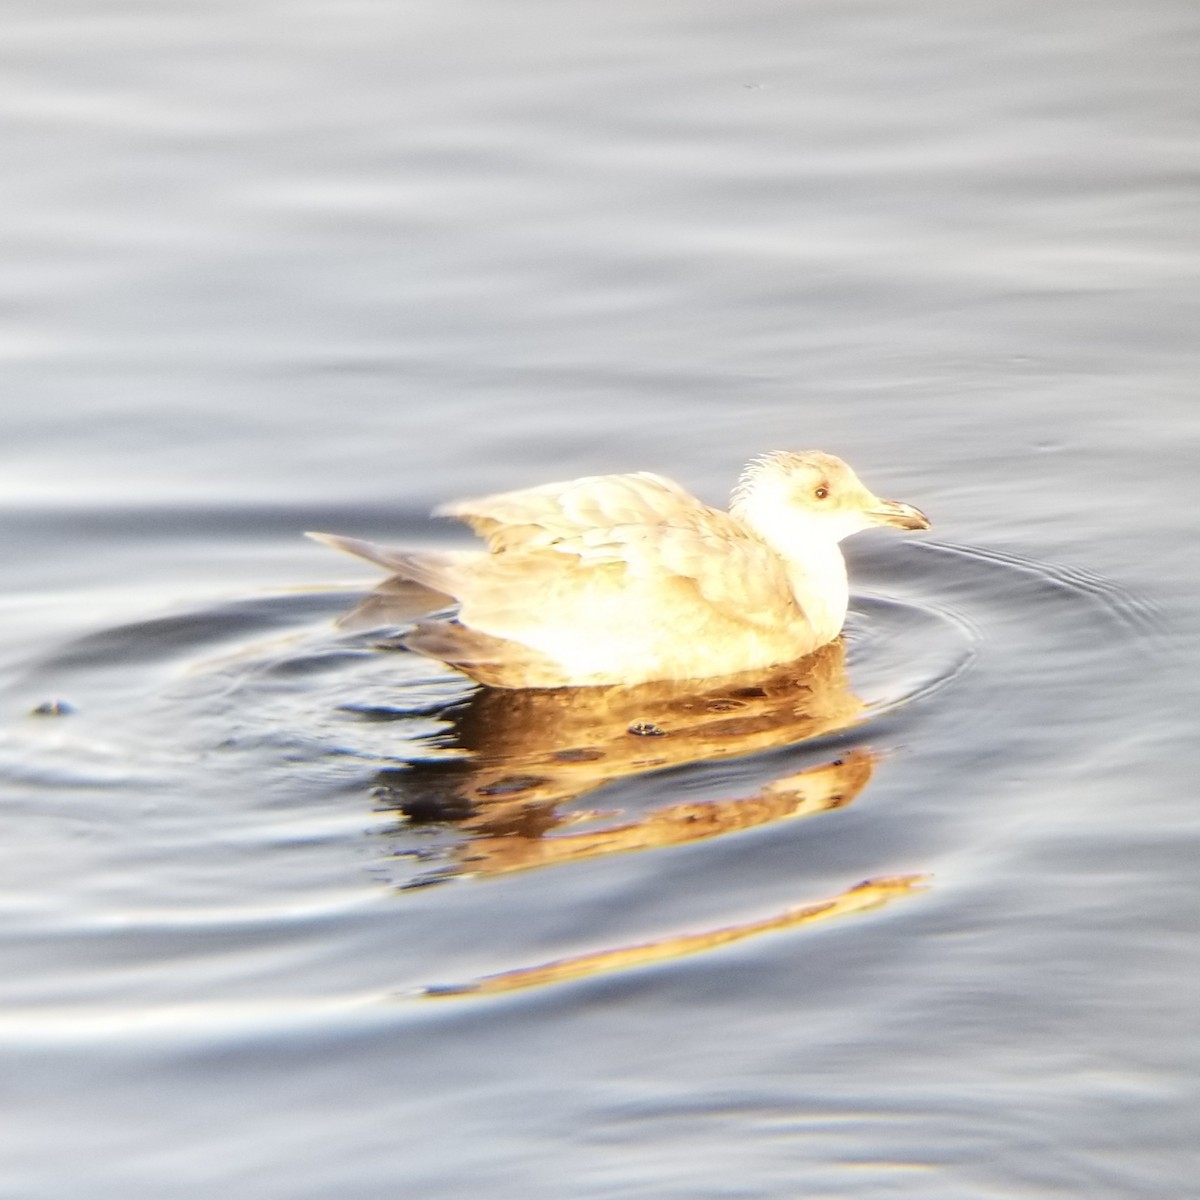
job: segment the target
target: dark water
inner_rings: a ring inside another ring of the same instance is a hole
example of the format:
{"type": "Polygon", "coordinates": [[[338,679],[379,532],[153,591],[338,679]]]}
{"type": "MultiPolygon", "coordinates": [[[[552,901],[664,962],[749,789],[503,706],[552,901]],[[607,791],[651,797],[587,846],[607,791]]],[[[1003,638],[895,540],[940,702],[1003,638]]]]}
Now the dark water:
{"type": "Polygon", "coordinates": [[[0,536],[3,540],[0,1101],[4,1196],[242,1196],[1181,1197],[1195,1193],[1200,945],[1196,734],[1200,312],[1199,16],[1192,4],[618,4],[86,3],[3,5],[0,536]],[[845,641],[814,673],[734,695],[609,697],[603,709],[480,698],[463,679],[332,620],[359,598],[370,574],[299,537],[306,527],[444,545],[461,534],[424,516],[437,501],[591,471],[659,469],[717,502],[751,453],[814,445],[845,456],[877,492],[920,504],[936,526],[926,537],[864,536],[849,546],[855,595],[845,641]],[[573,958],[562,980],[511,973],[573,958]]]}

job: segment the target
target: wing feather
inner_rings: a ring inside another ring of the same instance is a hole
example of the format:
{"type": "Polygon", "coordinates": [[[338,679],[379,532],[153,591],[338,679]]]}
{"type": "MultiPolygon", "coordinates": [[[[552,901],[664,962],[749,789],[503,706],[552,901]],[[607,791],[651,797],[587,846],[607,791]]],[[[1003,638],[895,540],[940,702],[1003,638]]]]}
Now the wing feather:
{"type": "Polygon", "coordinates": [[[509,587],[528,596],[530,585],[553,588],[559,571],[572,573],[581,587],[586,570],[603,568],[610,579],[614,570],[641,582],[674,577],[692,584],[699,599],[727,618],[758,627],[777,627],[801,617],[784,564],[774,551],[727,513],[706,506],[670,480],[647,472],[625,475],[594,477],[452,504],[438,511],[462,519],[486,540],[492,553],[478,569],[491,579],[490,595],[509,587]],[[554,566],[558,555],[572,556],[576,565],[554,566]]]}
{"type": "Polygon", "coordinates": [[[647,471],[621,475],[593,476],[448,504],[435,509],[435,515],[453,517],[463,521],[487,542],[490,551],[509,550],[519,546],[545,546],[592,530],[624,525],[665,524],[682,510],[706,508],[673,481],[647,471]]]}
{"type": "Polygon", "coordinates": [[[706,607],[726,619],[757,629],[776,630],[805,618],[794,597],[785,565],[777,554],[731,515],[703,504],[669,479],[648,472],[592,477],[451,503],[436,513],[461,519],[486,541],[490,554],[474,555],[401,552],[350,539],[320,535],[320,540],[373,561],[461,600],[465,622],[497,634],[525,627],[542,602],[554,595],[563,612],[575,603],[598,603],[602,595],[631,621],[655,620],[644,606],[636,615],[621,606],[625,580],[644,586],[636,592],[642,599],[660,595],[690,611],[694,625],[706,607]]]}
{"type": "Polygon", "coordinates": [[[670,575],[691,583],[704,601],[726,617],[755,626],[777,627],[801,615],[782,559],[766,545],[724,514],[708,509],[710,515],[689,525],[623,526],[605,530],[594,530],[575,538],[562,540],[554,545],[555,552],[576,554],[587,565],[619,565],[632,578],[646,580],[670,575]]]}

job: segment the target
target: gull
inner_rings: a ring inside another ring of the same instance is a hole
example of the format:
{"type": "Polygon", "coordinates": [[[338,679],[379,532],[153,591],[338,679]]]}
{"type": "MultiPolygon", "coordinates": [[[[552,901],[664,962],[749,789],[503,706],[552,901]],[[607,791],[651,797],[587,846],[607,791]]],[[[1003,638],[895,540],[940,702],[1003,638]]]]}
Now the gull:
{"type": "Polygon", "coordinates": [[[417,551],[392,548],[340,535],[310,532],[309,537],[389,569],[391,587],[415,589],[423,615],[458,606],[457,615],[418,622],[401,640],[405,647],[456,668],[484,685],[505,688],[556,688],[712,678],[758,671],[799,659],[839,637],[847,612],[850,591],[840,541],[873,525],[928,530],[929,520],[910,504],[876,498],[840,458],[818,451],[775,451],[752,459],[739,476],[727,512],[709,507],[664,476],[646,472],[592,476],[443,505],[434,514],[460,519],[485,541],[485,551],[417,551]]]}

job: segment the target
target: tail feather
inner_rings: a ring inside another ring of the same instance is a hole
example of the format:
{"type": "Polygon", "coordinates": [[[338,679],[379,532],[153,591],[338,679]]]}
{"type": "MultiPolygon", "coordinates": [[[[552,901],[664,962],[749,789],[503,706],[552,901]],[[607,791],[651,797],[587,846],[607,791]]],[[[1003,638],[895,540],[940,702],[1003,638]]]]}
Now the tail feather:
{"type": "MultiPolygon", "coordinates": [[[[392,574],[345,619],[354,626],[405,623],[413,617],[434,612],[460,600],[473,561],[485,556],[477,552],[460,553],[399,550],[359,539],[310,531],[307,536],[328,546],[383,567],[392,574]]],[[[519,642],[481,632],[451,620],[420,621],[400,639],[402,644],[412,651],[443,662],[487,685],[508,688],[565,686],[569,681],[561,665],[542,653],[519,642]]]]}
{"type": "Polygon", "coordinates": [[[457,599],[458,593],[453,569],[458,560],[457,556],[447,553],[407,551],[384,546],[368,541],[326,533],[309,531],[305,536],[338,550],[374,563],[392,572],[395,577],[418,584],[445,597],[457,599]]]}
{"type": "Polygon", "coordinates": [[[355,631],[408,625],[417,618],[453,607],[455,602],[452,597],[428,588],[419,583],[393,575],[385,580],[369,593],[350,611],[337,618],[339,628],[355,631]]]}
{"type": "Polygon", "coordinates": [[[487,685],[501,687],[561,687],[566,680],[561,666],[536,650],[512,640],[495,637],[461,625],[456,621],[435,621],[420,622],[400,640],[406,648],[456,668],[487,685]]]}
{"type": "Polygon", "coordinates": [[[348,554],[362,558],[399,573],[406,571],[409,553],[367,541],[323,532],[307,531],[304,536],[348,554]]]}

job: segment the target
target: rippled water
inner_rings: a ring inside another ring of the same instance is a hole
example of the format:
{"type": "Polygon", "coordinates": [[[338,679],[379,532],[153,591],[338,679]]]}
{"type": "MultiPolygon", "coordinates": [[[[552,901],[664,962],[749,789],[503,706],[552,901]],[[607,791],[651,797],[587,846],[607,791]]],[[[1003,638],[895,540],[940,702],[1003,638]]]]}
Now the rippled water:
{"type": "Polygon", "coordinates": [[[1,474],[0,1035],[4,1185],[13,1196],[748,1196],[1185,1196],[1194,1191],[1200,986],[1195,799],[1197,404],[1200,237],[1195,67],[1200,21],[1189,4],[1095,4],[1087,14],[1006,4],[622,6],[90,3],[8,6],[0,116],[6,163],[1,474]],[[704,687],[498,696],[397,647],[392,628],[337,623],[373,583],[368,570],[299,537],[309,527],[420,545],[462,544],[463,533],[424,514],[446,499],[593,471],[657,469],[718,502],[750,453],[809,445],[845,455],[872,488],[930,512],[931,535],[867,534],[850,542],[853,607],[843,643],[765,679],[704,687]]]}

